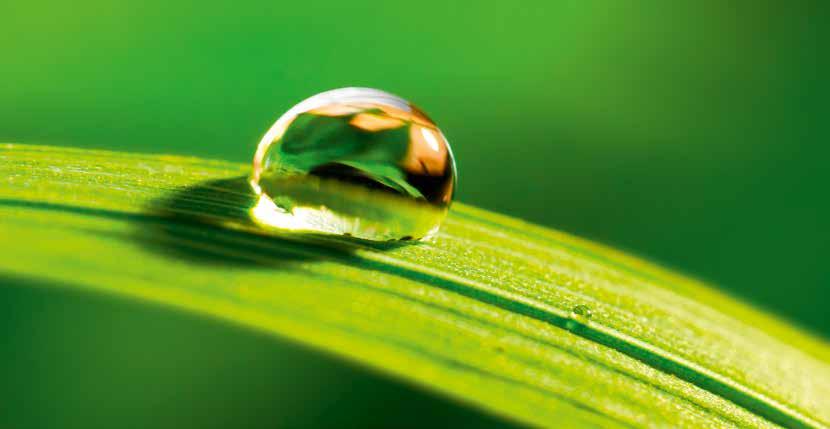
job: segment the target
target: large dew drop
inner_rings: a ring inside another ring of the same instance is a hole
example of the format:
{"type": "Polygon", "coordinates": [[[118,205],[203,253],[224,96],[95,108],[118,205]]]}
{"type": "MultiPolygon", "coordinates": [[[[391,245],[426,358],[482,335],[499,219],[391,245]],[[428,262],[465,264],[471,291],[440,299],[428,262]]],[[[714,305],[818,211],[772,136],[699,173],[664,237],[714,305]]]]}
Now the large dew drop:
{"type": "Polygon", "coordinates": [[[254,158],[251,185],[260,198],[252,211],[253,219],[262,226],[284,230],[343,235],[374,241],[404,240],[428,238],[436,233],[448,210],[455,187],[455,164],[448,142],[435,124],[419,109],[405,100],[380,90],[364,88],[342,88],[318,94],[301,102],[282,115],[261,140],[254,158]]]}

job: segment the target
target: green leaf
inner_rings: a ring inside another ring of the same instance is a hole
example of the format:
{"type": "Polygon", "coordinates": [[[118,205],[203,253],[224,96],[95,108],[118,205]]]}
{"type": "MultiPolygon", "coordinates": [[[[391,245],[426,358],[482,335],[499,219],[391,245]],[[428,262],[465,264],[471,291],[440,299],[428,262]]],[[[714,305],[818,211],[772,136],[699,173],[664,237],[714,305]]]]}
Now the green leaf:
{"type": "Polygon", "coordinates": [[[830,419],[830,348],[823,342],[692,279],[588,241],[457,203],[434,242],[402,246],[382,246],[316,236],[265,236],[246,219],[254,198],[245,184],[246,165],[201,159],[7,144],[0,147],[0,273],[46,283],[145,300],[211,316],[315,347],[462,400],[469,404],[527,424],[562,427],[829,427],[830,419]],[[571,313],[578,305],[590,308],[591,318],[571,313]]]}

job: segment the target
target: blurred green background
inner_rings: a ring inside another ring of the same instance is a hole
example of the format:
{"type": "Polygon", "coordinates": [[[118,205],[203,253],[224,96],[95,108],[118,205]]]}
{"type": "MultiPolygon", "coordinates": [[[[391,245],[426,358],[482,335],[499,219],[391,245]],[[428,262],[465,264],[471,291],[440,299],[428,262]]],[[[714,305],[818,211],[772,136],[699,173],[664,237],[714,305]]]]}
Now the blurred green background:
{"type": "MultiPolygon", "coordinates": [[[[184,154],[249,162],[258,138],[283,111],[310,94],[341,86],[376,86],[415,101],[437,121],[453,145],[460,173],[458,200],[608,243],[716,283],[728,292],[769,309],[825,337],[830,336],[830,318],[823,303],[830,299],[830,262],[828,139],[830,135],[826,15],[819,1],[652,1],[624,2],[593,0],[505,2],[307,2],[29,1],[11,0],[0,3],[0,141],[184,154]]],[[[36,329],[31,320],[20,329],[36,329]]]]}

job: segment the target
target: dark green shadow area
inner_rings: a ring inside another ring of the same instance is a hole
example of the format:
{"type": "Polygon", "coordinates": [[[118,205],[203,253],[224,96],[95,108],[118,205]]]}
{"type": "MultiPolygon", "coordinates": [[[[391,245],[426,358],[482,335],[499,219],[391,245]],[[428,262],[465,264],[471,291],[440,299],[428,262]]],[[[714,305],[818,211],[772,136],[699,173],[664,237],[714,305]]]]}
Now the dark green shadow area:
{"type": "Polygon", "coordinates": [[[510,427],[514,425],[442,397],[313,350],[206,318],[178,312],[160,306],[52,287],[27,279],[0,276],[0,415],[0,428],[197,428],[347,427],[510,427]]]}
{"type": "MultiPolygon", "coordinates": [[[[258,229],[251,220],[248,212],[256,202],[256,196],[250,188],[245,177],[213,180],[171,191],[168,195],[150,202],[145,209],[152,218],[163,218],[160,222],[141,223],[136,230],[135,241],[151,251],[191,262],[215,265],[253,266],[281,267],[293,262],[319,258],[323,255],[296,241],[275,238],[247,232],[258,229]]],[[[349,252],[345,249],[330,249],[336,252],[349,252]]]]}
{"type": "Polygon", "coordinates": [[[412,241],[375,242],[353,238],[309,233],[282,233],[262,229],[251,220],[249,211],[256,203],[257,197],[251,189],[245,176],[208,181],[175,190],[163,197],[150,202],[146,209],[151,218],[163,218],[162,222],[141,222],[135,233],[136,241],[152,251],[198,263],[218,265],[239,265],[275,267],[286,267],[293,262],[330,258],[348,258],[357,247],[370,247],[378,251],[419,244],[412,241]]]}

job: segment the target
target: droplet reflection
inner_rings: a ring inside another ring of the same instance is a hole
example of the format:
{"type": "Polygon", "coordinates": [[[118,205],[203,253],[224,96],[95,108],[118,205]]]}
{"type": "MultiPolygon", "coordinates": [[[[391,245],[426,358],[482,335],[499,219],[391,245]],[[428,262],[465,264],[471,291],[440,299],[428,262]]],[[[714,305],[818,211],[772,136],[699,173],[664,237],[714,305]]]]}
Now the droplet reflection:
{"type": "Polygon", "coordinates": [[[259,225],[283,230],[315,232],[351,236],[362,239],[378,241],[425,238],[434,235],[445,217],[453,196],[456,178],[454,160],[448,142],[436,125],[419,109],[401,98],[379,90],[364,88],[343,88],[318,94],[296,105],[277,120],[261,141],[254,158],[251,185],[260,198],[250,214],[259,225]]]}

